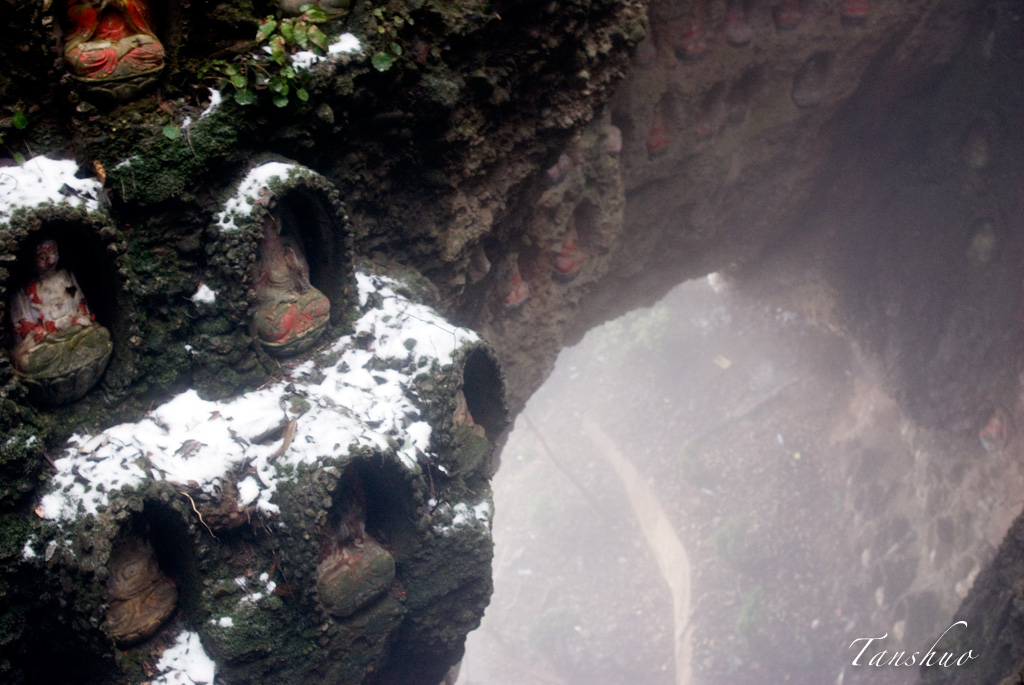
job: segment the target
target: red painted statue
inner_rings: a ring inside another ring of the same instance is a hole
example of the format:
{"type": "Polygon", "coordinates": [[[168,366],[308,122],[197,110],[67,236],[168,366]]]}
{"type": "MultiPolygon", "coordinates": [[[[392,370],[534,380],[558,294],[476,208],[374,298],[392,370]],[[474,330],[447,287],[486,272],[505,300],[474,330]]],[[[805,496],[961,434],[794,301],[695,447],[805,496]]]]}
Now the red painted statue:
{"type": "Polygon", "coordinates": [[[46,239],[36,247],[35,278],[15,293],[11,302],[11,322],[14,329],[15,344],[11,352],[11,359],[22,380],[36,399],[48,404],[63,404],[80,398],[94,385],[105,369],[112,352],[112,344],[108,330],[97,323],[73,274],[57,266],[59,255],[56,241],[46,239]]]}
{"type": "Polygon", "coordinates": [[[265,223],[256,285],[257,305],[255,324],[256,332],[265,349],[274,356],[283,357],[295,355],[311,348],[329,323],[330,303],[325,295],[310,284],[308,265],[296,240],[292,236],[282,235],[280,219],[271,216],[265,223]]]}
{"type": "Polygon", "coordinates": [[[127,99],[143,87],[153,82],[164,65],[164,48],[154,31],[147,4],[142,0],[69,0],[67,5],[64,56],[73,74],[82,81],[121,99],[127,99]]]}

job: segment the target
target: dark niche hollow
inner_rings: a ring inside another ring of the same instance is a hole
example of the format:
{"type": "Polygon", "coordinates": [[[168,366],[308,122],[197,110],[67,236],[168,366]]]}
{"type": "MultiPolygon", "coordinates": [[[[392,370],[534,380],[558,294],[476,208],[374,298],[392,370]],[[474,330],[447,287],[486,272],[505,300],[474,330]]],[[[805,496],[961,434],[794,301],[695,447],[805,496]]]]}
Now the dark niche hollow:
{"type": "Polygon", "coordinates": [[[495,442],[507,424],[507,416],[504,398],[504,386],[498,364],[484,350],[476,349],[467,356],[463,368],[463,391],[468,409],[475,423],[483,427],[487,437],[491,442],[495,442]]]}

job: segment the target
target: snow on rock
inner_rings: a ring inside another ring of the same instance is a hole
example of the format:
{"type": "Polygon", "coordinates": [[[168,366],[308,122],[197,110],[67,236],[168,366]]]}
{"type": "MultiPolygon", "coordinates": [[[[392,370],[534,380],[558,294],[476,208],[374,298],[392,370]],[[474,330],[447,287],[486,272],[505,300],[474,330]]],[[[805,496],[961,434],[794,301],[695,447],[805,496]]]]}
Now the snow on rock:
{"type": "Polygon", "coordinates": [[[452,518],[451,523],[446,526],[435,526],[435,532],[441,535],[447,535],[459,528],[477,523],[489,530],[491,526],[491,504],[486,500],[472,506],[462,502],[456,504],[451,508],[452,518]]]}
{"type": "Polygon", "coordinates": [[[34,536],[30,536],[26,541],[22,551],[22,559],[26,561],[32,560],[38,556],[33,546],[35,540],[34,536]]]}
{"type": "Polygon", "coordinates": [[[288,476],[298,464],[314,464],[361,446],[384,449],[397,445],[398,456],[409,469],[418,470],[417,454],[430,450],[431,426],[413,418],[419,414],[411,399],[414,377],[436,365],[452,364],[456,350],[480,339],[472,331],[452,327],[429,308],[396,294],[394,280],[360,273],[356,278],[364,307],[371,297],[381,306],[367,310],[355,325],[355,334],[337,339],[323,358],[333,360],[325,365],[315,359],[303,363],[287,377],[264,388],[223,401],[202,400],[194,390],[183,392],[151,411],[141,421],[113,426],[95,435],[77,434],[70,437],[37,513],[48,520],[68,521],[97,512],[110,493],[128,486],[138,488],[150,480],[165,480],[215,494],[224,475],[243,462],[256,471],[237,484],[240,507],[252,505],[270,514],[279,511],[273,499],[279,479],[288,476]],[[283,437],[260,445],[255,439],[295,421],[295,435],[287,445],[283,437]],[[373,340],[367,350],[353,345],[354,337],[373,340]],[[299,416],[291,410],[297,404],[309,409],[299,416]]]}
{"type": "Polygon", "coordinates": [[[203,112],[198,117],[202,119],[216,111],[222,102],[222,96],[219,90],[211,88],[209,88],[210,94],[210,100],[209,104],[203,112]]]}
{"type": "Polygon", "coordinates": [[[359,52],[363,49],[357,37],[350,33],[346,33],[341,35],[337,41],[328,46],[328,53],[332,55],[337,54],[351,54],[359,52]]]}
{"type": "Polygon", "coordinates": [[[346,33],[339,36],[338,40],[328,46],[327,55],[319,55],[311,51],[301,51],[292,55],[292,66],[296,69],[308,69],[321,62],[336,59],[340,56],[352,55],[361,52],[362,48],[361,44],[357,37],[350,33],[346,33]]]}
{"type": "Polygon", "coordinates": [[[253,207],[259,200],[259,193],[272,179],[277,178],[284,181],[301,168],[296,165],[280,162],[268,162],[251,170],[239,186],[234,196],[228,199],[223,210],[217,215],[217,222],[221,230],[228,231],[237,230],[236,216],[250,216],[253,207]]]}
{"type": "Polygon", "coordinates": [[[8,222],[15,211],[24,207],[34,207],[46,204],[65,204],[75,207],[83,207],[90,212],[99,210],[98,198],[103,188],[97,179],[77,179],[78,165],[72,160],[53,160],[43,156],[38,156],[19,166],[0,167],[0,221],[8,222]]]}
{"type": "Polygon", "coordinates": [[[213,684],[215,676],[215,663],[205,652],[197,632],[183,631],[177,637],[175,643],[165,649],[156,665],[161,675],[150,681],[151,685],[196,685],[213,684]]]}
{"type": "Polygon", "coordinates": [[[216,293],[206,285],[201,282],[197,289],[196,293],[191,296],[191,301],[198,303],[213,304],[216,300],[216,293]]]}

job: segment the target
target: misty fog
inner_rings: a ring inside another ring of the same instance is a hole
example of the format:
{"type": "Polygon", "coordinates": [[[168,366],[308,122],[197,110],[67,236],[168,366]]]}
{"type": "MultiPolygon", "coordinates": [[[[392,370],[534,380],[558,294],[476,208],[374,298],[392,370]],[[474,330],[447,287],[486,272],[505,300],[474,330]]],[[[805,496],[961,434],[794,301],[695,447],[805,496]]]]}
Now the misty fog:
{"type": "MultiPolygon", "coordinates": [[[[911,468],[923,439],[866,372],[851,345],[807,312],[776,304],[786,298],[756,296],[716,275],[678,287],[660,302],[594,329],[577,345],[563,351],[551,376],[519,416],[502,453],[502,465],[495,479],[495,592],[480,629],[470,635],[459,681],[463,685],[568,684],[800,683],[913,682],[918,669],[853,669],[851,640],[890,633],[915,649],[926,649],[947,624],[965,585],[932,595],[914,585],[923,551],[910,514],[898,516],[901,495],[895,485],[911,468]]],[[[1005,531],[1022,498],[1008,490],[999,495],[1000,520],[990,524],[1005,531]]]]}

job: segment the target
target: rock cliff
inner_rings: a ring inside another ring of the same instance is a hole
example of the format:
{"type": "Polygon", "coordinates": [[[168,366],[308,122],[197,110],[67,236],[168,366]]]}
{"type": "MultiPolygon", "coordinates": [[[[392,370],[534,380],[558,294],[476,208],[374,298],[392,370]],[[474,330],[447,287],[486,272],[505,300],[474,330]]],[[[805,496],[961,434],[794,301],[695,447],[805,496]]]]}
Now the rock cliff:
{"type": "MultiPolygon", "coordinates": [[[[852,340],[877,384],[896,399],[919,440],[964,446],[913,462],[917,509],[865,511],[878,526],[900,517],[915,531],[920,559],[949,547],[903,596],[941,590],[1012,550],[996,551],[1011,503],[971,508],[993,482],[1018,482],[1021,291],[1017,273],[1024,194],[1020,12],[1015,2],[651,1],[494,2],[421,0],[327,2],[312,10],[252,2],[152,1],[147,31],[129,12],[134,51],[154,36],[162,48],[159,71],[141,65],[131,87],[75,73],[76,3],[11,1],[0,6],[10,37],[0,48],[0,134],[11,159],[0,173],[0,302],[5,350],[0,356],[0,596],[0,672],[13,681],[70,682],[85,666],[95,682],[137,682],[156,674],[159,649],[196,633],[226,682],[437,683],[461,659],[465,634],[478,624],[490,592],[489,486],[506,423],[545,378],[559,350],[604,319],[654,301],[676,283],[716,270],[738,283],[767,283],[764,296],[789,301],[817,323],[852,340]],[[34,399],[14,359],[13,294],[31,285],[33,250],[54,239],[114,347],[103,377],[83,398],[55,406],[34,399]],[[273,221],[294,258],[285,270],[329,300],[329,325],[312,350],[282,361],[255,318],[263,315],[273,221]],[[999,416],[996,457],[976,453],[977,435],[999,416]]],[[[1024,644],[1010,643],[1007,660],[1020,661],[1024,644]]]]}

